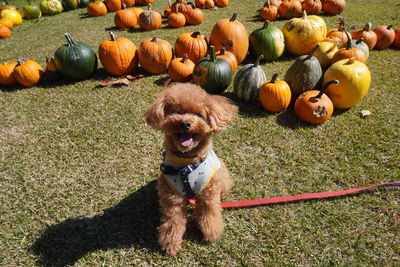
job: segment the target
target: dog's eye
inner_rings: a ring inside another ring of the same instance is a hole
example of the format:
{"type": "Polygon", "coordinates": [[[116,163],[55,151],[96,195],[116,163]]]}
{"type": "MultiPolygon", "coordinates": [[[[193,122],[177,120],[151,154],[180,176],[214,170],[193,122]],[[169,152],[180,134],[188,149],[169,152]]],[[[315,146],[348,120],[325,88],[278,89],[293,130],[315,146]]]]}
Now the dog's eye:
{"type": "Polygon", "coordinates": [[[203,117],[201,114],[197,113],[194,114],[194,115],[200,118],[204,118],[203,117]]]}

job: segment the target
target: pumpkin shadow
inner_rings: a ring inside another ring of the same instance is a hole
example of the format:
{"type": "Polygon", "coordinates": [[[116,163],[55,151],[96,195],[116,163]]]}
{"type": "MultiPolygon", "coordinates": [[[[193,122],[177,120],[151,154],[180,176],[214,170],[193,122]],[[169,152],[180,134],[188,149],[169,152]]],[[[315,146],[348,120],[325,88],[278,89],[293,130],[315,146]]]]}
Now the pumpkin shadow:
{"type": "Polygon", "coordinates": [[[348,112],[350,109],[351,108],[347,109],[336,109],[338,108],[334,109],[332,116],[339,116],[343,114],[348,112]]]}
{"type": "Polygon", "coordinates": [[[278,114],[276,118],[277,123],[282,126],[286,128],[288,128],[294,130],[301,128],[315,128],[319,126],[320,125],[304,122],[297,118],[292,107],[290,105],[286,110],[278,114]]]}
{"type": "Polygon", "coordinates": [[[10,86],[6,86],[2,88],[1,87],[1,91],[5,93],[12,93],[23,90],[30,89],[28,88],[27,88],[21,85],[17,84],[15,85],[10,86]]]}
{"type": "Polygon", "coordinates": [[[49,226],[34,242],[30,248],[31,252],[39,257],[39,263],[44,266],[63,266],[72,265],[85,255],[98,250],[105,250],[127,248],[144,248],[151,251],[159,251],[157,240],[157,227],[159,222],[158,201],[155,185],[157,185],[155,180],[124,198],[116,205],[108,209],[104,210],[102,214],[91,217],[82,217],[70,218],[57,224],[49,226]]]}
{"type": "Polygon", "coordinates": [[[155,84],[159,86],[166,87],[172,83],[174,82],[169,81],[170,77],[168,75],[166,76],[162,76],[155,80],[154,83],[155,84]]]}

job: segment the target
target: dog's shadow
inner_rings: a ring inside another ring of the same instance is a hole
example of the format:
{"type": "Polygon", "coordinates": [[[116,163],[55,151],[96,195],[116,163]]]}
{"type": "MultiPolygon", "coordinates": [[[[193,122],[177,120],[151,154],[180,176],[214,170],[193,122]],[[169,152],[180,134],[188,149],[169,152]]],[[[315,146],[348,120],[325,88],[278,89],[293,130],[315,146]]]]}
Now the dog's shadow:
{"type": "Polygon", "coordinates": [[[103,214],[88,218],[72,218],[55,225],[49,226],[33,244],[30,250],[38,256],[41,264],[45,266],[64,266],[73,264],[86,254],[98,250],[106,250],[116,248],[126,248],[135,247],[144,248],[154,251],[158,251],[156,228],[159,222],[158,201],[155,187],[156,181],[153,181],[148,184],[119,202],[116,206],[104,210],[103,214]]]}

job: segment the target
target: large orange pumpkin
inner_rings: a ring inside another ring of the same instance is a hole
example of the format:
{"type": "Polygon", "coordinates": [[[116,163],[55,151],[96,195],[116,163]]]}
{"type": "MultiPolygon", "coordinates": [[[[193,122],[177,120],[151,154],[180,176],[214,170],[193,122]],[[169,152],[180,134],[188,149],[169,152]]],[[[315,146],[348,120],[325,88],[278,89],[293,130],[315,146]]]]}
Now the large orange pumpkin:
{"type": "Polygon", "coordinates": [[[241,22],[237,20],[237,13],[234,13],[232,17],[229,19],[226,18],[218,21],[214,26],[211,32],[210,39],[210,44],[214,46],[218,50],[222,49],[222,44],[228,42],[232,44],[231,50],[235,55],[239,64],[244,60],[247,54],[249,45],[249,39],[248,34],[245,27],[241,22]]]}
{"type": "Polygon", "coordinates": [[[110,40],[105,40],[100,44],[98,52],[100,60],[105,70],[109,73],[117,76],[129,74],[135,70],[138,65],[138,59],[136,46],[133,42],[128,39],[124,38],[118,38],[111,32],[109,32],[110,36],[110,40]]]}
{"type": "Polygon", "coordinates": [[[138,22],[141,28],[145,30],[153,30],[157,29],[161,27],[162,19],[161,15],[160,13],[156,11],[151,9],[151,4],[148,5],[148,10],[141,12],[138,19],[138,22]]]}
{"type": "Polygon", "coordinates": [[[199,32],[187,32],[189,33],[184,33],[180,35],[177,39],[175,43],[175,51],[176,57],[183,57],[184,54],[188,54],[188,58],[192,60],[195,63],[200,59],[207,55],[208,45],[204,35],[199,32]]]}
{"type": "Polygon", "coordinates": [[[17,64],[17,62],[11,61],[9,60],[0,64],[0,85],[7,85],[5,86],[15,85],[17,82],[13,74],[14,69],[17,64]]]}
{"type": "Polygon", "coordinates": [[[26,87],[31,87],[35,85],[41,81],[44,75],[44,71],[42,67],[36,62],[32,60],[23,60],[21,59],[17,61],[17,65],[15,66],[13,74],[17,82],[22,85],[26,87]]]}
{"type": "Polygon", "coordinates": [[[125,9],[123,6],[123,9],[117,11],[114,17],[114,22],[117,28],[120,29],[126,29],[133,28],[137,23],[137,17],[133,9],[125,9]]]}
{"type": "Polygon", "coordinates": [[[191,80],[193,71],[194,70],[195,64],[189,59],[187,54],[185,54],[182,58],[180,57],[173,59],[170,64],[168,68],[168,73],[172,81],[179,82],[188,82],[191,80]]]}
{"type": "Polygon", "coordinates": [[[142,41],[142,42],[139,46],[139,61],[142,68],[146,71],[152,74],[160,74],[166,72],[171,61],[173,56],[172,48],[169,42],[155,37],[151,39],[146,39],[142,41]]]}

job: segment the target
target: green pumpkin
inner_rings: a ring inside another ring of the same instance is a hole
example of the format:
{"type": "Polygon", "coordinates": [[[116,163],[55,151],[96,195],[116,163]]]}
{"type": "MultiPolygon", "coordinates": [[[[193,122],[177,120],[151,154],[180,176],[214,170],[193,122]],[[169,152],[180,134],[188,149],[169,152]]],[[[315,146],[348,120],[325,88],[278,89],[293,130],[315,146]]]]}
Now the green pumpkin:
{"type": "Polygon", "coordinates": [[[216,58],[215,53],[215,47],[210,45],[209,50],[209,57],[203,58],[198,61],[195,66],[193,73],[193,77],[194,83],[200,86],[208,92],[212,94],[220,94],[228,87],[231,82],[233,76],[231,67],[227,61],[223,59],[216,58]]]}
{"type": "Polygon", "coordinates": [[[254,101],[258,99],[260,86],[266,81],[266,76],[263,70],[259,64],[260,61],[263,57],[263,55],[259,56],[254,64],[248,64],[243,67],[236,75],[234,81],[234,93],[240,100],[245,101],[254,101]]]}
{"type": "Polygon", "coordinates": [[[89,0],[79,0],[78,2],[78,6],[81,8],[87,7],[88,3],[89,5],[89,0]]]}
{"type": "Polygon", "coordinates": [[[67,40],[67,44],[60,47],[55,51],[54,57],[56,65],[62,75],[71,79],[80,80],[88,78],[92,76],[96,70],[98,62],[97,57],[92,48],[85,44],[79,42],[75,42],[72,38],[70,34],[66,33],[65,36],[67,40]]]}
{"type": "Polygon", "coordinates": [[[291,89],[292,93],[292,99],[296,99],[302,92],[311,90],[315,90],[318,85],[323,73],[322,74],[322,69],[318,59],[312,55],[319,47],[318,43],[311,52],[307,55],[300,56],[289,68],[286,73],[284,79],[289,85],[291,89]]]}
{"type": "Polygon", "coordinates": [[[56,0],[43,0],[40,5],[40,8],[43,14],[46,15],[54,15],[62,12],[63,11],[63,7],[60,1],[56,0]]]}
{"type": "Polygon", "coordinates": [[[284,35],[280,29],[272,25],[270,25],[269,21],[265,21],[263,27],[255,30],[251,33],[249,37],[250,47],[250,54],[256,57],[263,55],[265,60],[269,61],[273,61],[279,58],[283,54],[285,47],[284,35]]]}
{"type": "MultiPolygon", "coordinates": [[[[356,48],[357,48],[361,49],[364,53],[366,57],[367,60],[369,56],[369,48],[367,44],[360,39],[361,40],[353,40],[355,39],[351,40],[351,47],[356,48]]],[[[340,47],[342,48],[346,48],[347,44],[344,44],[340,47]]]]}
{"type": "Polygon", "coordinates": [[[78,7],[78,1],[76,0],[62,0],[62,4],[63,6],[66,11],[71,10],[77,9],[78,7]]]}
{"type": "Polygon", "coordinates": [[[27,2],[29,3],[23,6],[23,11],[25,19],[37,19],[41,17],[42,13],[39,5],[35,3],[29,2],[27,2]]]}

